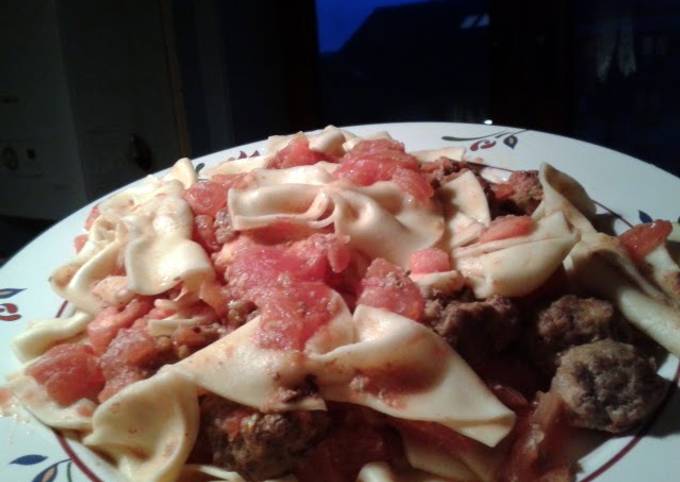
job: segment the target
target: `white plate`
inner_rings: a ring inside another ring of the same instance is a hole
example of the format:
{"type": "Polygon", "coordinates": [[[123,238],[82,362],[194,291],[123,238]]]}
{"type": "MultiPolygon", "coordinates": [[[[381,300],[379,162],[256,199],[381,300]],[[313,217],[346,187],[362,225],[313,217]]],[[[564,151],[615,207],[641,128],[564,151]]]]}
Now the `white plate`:
{"type": "MultiPolygon", "coordinates": [[[[482,157],[489,164],[512,169],[536,168],[540,162],[547,161],[579,180],[593,197],[631,222],[636,223],[647,217],[677,220],[680,215],[680,179],[644,162],[611,150],[560,136],[507,127],[451,123],[402,123],[352,127],[348,129],[360,135],[385,130],[412,150],[458,145],[467,146],[469,155],[482,157]]],[[[49,288],[47,280],[50,273],[72,255],[72,239],[78,234],[89,211],[89,205],[69,216],[36,239],[9,261],[0,271],[0,375],[5,376],[20,367],[10,350],[9,341],[27,326],[28,320],[54,317],[63,303],[49,288]]],[[[678,480],[680,472],[680,397],[676,391],[678,362],[673,356],[661,366],[661,374],[674,382],[662,410],[639,433],[612,439],[594,449],[581,460],[582,470],[578,480],[630,482],[678,480]]],[[[1,480],[49,482],[53,481],[120,480],[105,461],[75,442],[66,440],[27,417],[0,417],[0,468],[1,480]]],[[[193,162],[211,164],[238,154],[240,150],[249,152],[262,147],[262,141],[209,155],[193,162]]],[[[616,226],[620,230],[626,226],[618,220],[616,226]]]]}

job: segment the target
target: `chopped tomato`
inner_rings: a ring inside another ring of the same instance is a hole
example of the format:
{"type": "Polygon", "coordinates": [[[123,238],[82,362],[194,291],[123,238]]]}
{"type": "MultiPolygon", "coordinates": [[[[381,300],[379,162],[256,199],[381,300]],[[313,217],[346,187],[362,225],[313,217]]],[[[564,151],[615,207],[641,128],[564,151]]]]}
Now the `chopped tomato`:
{"type": "Polygon", "coordinates": [[[87,325],[87,333],[89,341],[95,353],[100,354],[104,353],[112,340],[113,340],[120,329],[129,327],[137,320],[149,312],[153,307],[153,302],[147,298],[135,298],[126,305],[122,311],[115,307],[108,307],[98,313],[94,320],[87,325]]]}
{"type": "MultiPolygon", "coordinates": [[[[351,253],[347,245],[349,238],[342,236],[335,235],[313,234],[305,239],[293,244],[288,251],[288,254],[301,260],[306,259],[307,264],[315,264],[321,261],[325,268],[328,267],[335,273],[339,273],[345,270],[349,264],[351,259],[351,253]]],[[[328,271],[324,268],[324,274],[328,271]]]]}
{"type": "Polygon", "coordinates": [[[194,241],[198,242],[208,253],[217,252],[221,247],[216,238],[216,234],[214,226],[214,220],[212,216],[206,215],[198,215],[194,217],[193,233],[192,237],[194,241]]]}
{"type": "Polygon", "coordinates": [[[373,140],[364,140],[358,143],[349,153],[344,156],[343,160],[355,158],[373,159],[392,162],[403,168],[409,169],[418,170],[419,164],[416,158],[405,152],[404,143],[390,139],[375,139],[373,140]]]}
{"type": "Polygon", "coordinates": [[[451,267],[449,256],[445,251],[437,248],[430,248],[414,252],[410,258],[410,264],[411,272],[417,274],[421,274],[448,271],[451,267]]]}
{"type": "Polygon", "coordinates": [[[351,258],[344,238],[329,234],[315,234],[301,241],[296,242],[288,247],[281,245],[262,245],[246,240],[235,248],[237,255],[227,268],[226,275],[229,285],[234,291],[235,296],[252,300],[259,304],[266,300],[259,293],[262,288],[277,285],[283,282],[323,281],[332,272],[337,272],[346,268],[351,258]]]}
{"type": "Polygon", "coordinates": [[[392,180],[404,191],[412,195],[416,200],[425,201],[433,196],[434,191],[431,185],[427,180],[420,172],[402,168],[397,168],[392,175],[392,180]]]}
{"type": "Polygon", "coordinates": [[[527,216],[516,216],[510,215],[496,218],[492,221],[490,225],[480,236],[478,242],[482,243],[509,238],[527,235],[534,229],[534,223],[531,217],[527,216]]]}
{"type": "Polygon", "coordinates": [[[643,261],[646,256],[659,246],[664,243],[672,231],[672,224],[664,220],[657,220],[650,223],[640,224],[633,227],[619,236],[619,239],[626,250],[634,261],[639,262],[643,261]]]}
{"type": "Polygon", "coordinates": [[[233,247],[234,255],[227,266],[225,274],[229,289],[236,298],[253,301],[261,310],[263,319],[262,329],[256,337],[260,345],[270,348],[302,349],[309,338],[334,315],[335,307],[329,306],[332,292],[325,283],[333,274],[346,270],[351,258],[346,238],[332,234],[315,234],[305,239],[287,245],[262,245],[245,238],[233,247]]]}
{"type": "Polygon", "coordinates": [[[89,231],[92,226],[101,213],[100,212],[98,205],[95,205],[91,210],[86,220],[84,225],[85,229],[89,231]]]}
{"type": "Polygon", "coordinates": [[[325,284],[318,282],[298,282],[287,286],[264,289],[262,293],[265,300],[260,302],[262,323],[259,330],[256,334],[256,341],[262,347],[271,349],[302,350],[307,342],[316,332],[320,328],[329,322],[337,308],[331,305],[332,291],[325,284]]]}
{"type": "Polygon", "coordinates": [[[376,258],[368,268],[361,284],[361,292],[356,304],[363,304],[385,309],[415,320],[421,319],[424,311],[424,299],[415,283],[408,277],[403,269],[381,258],[376,258]]]}
{"type": "Polygon", "coordinates": [[[184,198],[190,206],[195,215],[208,215],[214,217],[218,211],[226,206],[227,200],[227,189],[222,185],[216,182],[208,181],[201,181],[196,183],[183,193],[184,198]]]}
{"type": "Polygon", "coordinates": [[[61,405],[65,406],[73,403],[80,399],[85,398],[96,400],[98,394],[104,386],[104,377],[98,365],[97,358],[89,347],[84,345],[71,343],[63,343],[52,348],[26,369],[27,374],[35,378],[37,382],[44,386],[49,396],[61,405]]]}
{"type": "Polygon", "coordinates": [[[378,140],[368,140],[360,142],[340,160],[341,164],[334,174],[337,178],[346,179],[359,186],[368,186],[380,181],[394,180],[402,189],[420,200],[425,200],[433,195],[433,190],[428,181],[420,171],[417,159],[405,152],[403,144],[392,140],[382,139],[378,140]]]}
{"type": "Polygon", "coordinates": [[[82,234],[75,237],[73,242],[75,251],[77,253],[79,253],[88,240],[88,236],[84,234],[82,234]]]}
{"type": "Polygon", "coordinates": [[[145,320],[140,320],[131,327],[121,329],[100,358],[100,366],[107,383],[98,398],[101,403],[129,384],[146,378],[155,372],[154,371],[165,363],[174,361],[172,351],[172,347],[170,343],[164,346],[156,342],[156,339],[147,332],[145,320]]]}
{"type": "Polygon", "coordinates": [[[147,377],[143,371],[123,367],[115,376],[107,380],[104,387],[98,396],[98,400],[101,404],[127,386],[134,382],[143,380],[147,377]]]}
{"type": "Polygon", "coordinates": [[[366,186],[371,185],[379,181],[383,181],[391,179],[397,167],[395,163],[388,161],[358,158],[358,159],[351,158],[343,161],[341,165],[334,173],[335,177],[349,180],[354,184],[360,186],[366,186]]]}
{"type": "Polygon", "coordinates": [[[236,297],[248,299],[258,303],[265,298],[259,294],[268,286],[275,285],[280,275],[285,276],[292,280],[310,280],[319,278],[299,264],[299,259],[286,257],[286,248],[282,246],[267,246],[243,242],[235,248],[236,255],[226,268],[225,278],[236,297]]]}
{"type": "Polygon", "coordinates": [[[303,224],[295,223],[287,221],[278,221],[267,226],[247,231],[245,235],[256,242],[262,244],[278,244],[293,241],[300,241],[316,233],[317,231],[303,224]]]}
{"type": "Polygon", "coordinates": [[[292,139],[287,146],[280,150],[272,160],[267,167],[272,169],[287,168],[297,166],[312,165],[323,160],[329,160],[329,156],[323,153],[311,150],[309,147],[309,142],[307,138],[300,136],[292,139]]]}

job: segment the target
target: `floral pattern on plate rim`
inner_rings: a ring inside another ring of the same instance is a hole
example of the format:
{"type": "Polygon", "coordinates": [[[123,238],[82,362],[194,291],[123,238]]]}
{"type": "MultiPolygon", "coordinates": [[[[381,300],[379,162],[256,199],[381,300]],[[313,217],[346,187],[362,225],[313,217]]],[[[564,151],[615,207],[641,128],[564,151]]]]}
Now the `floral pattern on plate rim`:
{"type": "Polygon", "coordinates": [[[509,129],[503,129],[503,130],[482,136],[472,137],[442,136],[443,140],[455,142],[464,142],[475,141],[470,146],[470,150],[474,152],[480,150],[492,148],[497,144],[497,141],[502,139],[502,143],[509,148],[514,149],[519,141],[517,137],[520,134],[528,131],[528,129],[517,129],[513,130],[509,129]]]}
{"type": "MultiPolygon", "coordinates": [[[[19,312],[19,307],[13,303],[5,302],[0,304],[0,321],[7,322],[11,322],[19,320],[22,316],[19,312]]],[[[0,290],[0,299],[7,299],[16,295],[25,290],[25,288],[4,288],[0,290]]]]}
{"type": "MultiPolygon", "coordinates": [[[[70,457],[65,459],[59,460],[43,468],[36,474],[32,480],[32,482],[53,482],[59,474],[60,467],[65,467],[66,482],[73,482],[72,471],[72,467],[73,463],[70,457]]],[[[8,463],[8,465],[29,466],[40,465],[48,459],[48,456],[37,454],[27,454],[14,459],[8,463]]]]}

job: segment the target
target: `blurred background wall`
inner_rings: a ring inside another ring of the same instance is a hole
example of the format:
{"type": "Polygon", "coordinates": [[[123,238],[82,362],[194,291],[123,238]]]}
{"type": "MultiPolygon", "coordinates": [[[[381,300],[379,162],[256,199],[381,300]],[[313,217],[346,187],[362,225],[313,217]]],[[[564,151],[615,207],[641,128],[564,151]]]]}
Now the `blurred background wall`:
{"type": "Polygon", "coordinates": [[[278,133],[335,125],[422,120],[505,124],[568,135],[623,151],[680,175],[680,161],[673,144],[680,122],[675,110],[680,92],[680,3],[674,0],[565,0],[545,1],[457,0],[302,0],[297,2],[202,0],[0,0],[0,259],[5,258],[47,226],[87,202],[146,173],[165,167],[181,156],[194,157],[278,133]]]}

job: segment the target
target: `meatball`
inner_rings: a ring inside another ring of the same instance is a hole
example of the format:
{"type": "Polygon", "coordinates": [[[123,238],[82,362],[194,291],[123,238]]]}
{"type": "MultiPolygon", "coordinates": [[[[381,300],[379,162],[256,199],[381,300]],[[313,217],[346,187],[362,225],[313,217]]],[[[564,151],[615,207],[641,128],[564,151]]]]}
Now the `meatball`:
{"type": "Polygon", "coordinates": [[[493,296],[487,300],[477,301],[467,301],[432,299],[427,301],[425,311],[425,322],[431,326],[433,330],[441,336],[467,360],[472,363],[480,362],[490,353],[499,353],[518,337],[520,328],[518,312],[514,304],[510,299],[499,296],[493,296]]]}
{"type": "Polygon", "coordinates": [[[258,481],[283,475],[290,471],[301,456],[323,438],[329,428],[329,419],[326,412],[315,412],[299,411],[279,413],[263,413],[235,404],[215,395],[207,395],[201,399],[201,428],[208,440],[214,464],[238,472],[247,480],[258,481]]]}
{"type": "Polygon", "coordinates": [[[654,360],[643,356],[631,345],[610,340],[602,340],[571,348],[561,356],[559,366],[552,382],[552,388],[564,402],[569,422],[574,426],[619,433],[631,428],[638,424],[654,411],[664,396],[666,381],[657,375],[654,360]]]}
{"type": "Polygon", "coordinates": [[[555,368],[557,355],[570,347],[609,338],[625,341],[629,339],[630,335],[627,325],[617,317],[614,309],[610,302],[591,298],[580,298],[573,295],[565,295],[552,303],[545,309],[538,312],[533,330],[531,343],[533,356],[538,365],[548,372],[552,372],[555,368]]]}
{"type": "Polygon", "coordinates": [[[421,164],[421,170],[434,189],[437,189],[460,175],[466,170],[470,170],[478,175],[482,167],[477,164],[464,161],[457,161],[444,157],[442,157],[434,161],[421,164]]]}
{"type": "Polygon", "coordinates": [[[494,194],[494,198],[492,204],[495,214],[500,215],[508,214],[523,215],[531,215],[542,201],[543,195],[543,190],[539,180],[537,171],[532,170],[528,171],[514,171],[506,182],[490,187],[494,194]]]}

